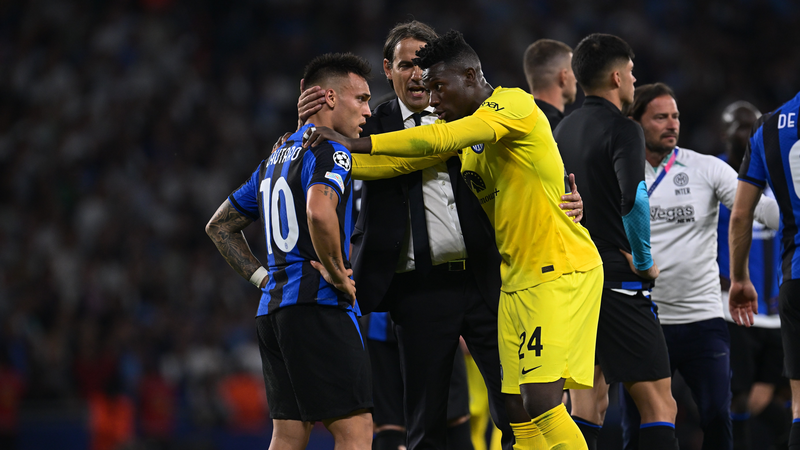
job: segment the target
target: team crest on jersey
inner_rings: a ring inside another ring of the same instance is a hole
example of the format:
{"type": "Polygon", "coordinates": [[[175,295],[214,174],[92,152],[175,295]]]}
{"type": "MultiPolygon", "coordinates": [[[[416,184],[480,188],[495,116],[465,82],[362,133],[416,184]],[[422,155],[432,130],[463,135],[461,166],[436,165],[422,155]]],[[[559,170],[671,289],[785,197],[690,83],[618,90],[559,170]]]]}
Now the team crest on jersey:
{"type": "Polygon", "coordinates": [[[346,152],[340,151],[336,151],[333,155],[333,159],[335,164],[343,168],[344,170],[349,171],[351,166],[350,156],[346,152]]]}
{"type": "Polygon", "coordinates": [[[476,144],[472,146],[471,147],[473,151],[477,154],[479,154],[483,152],[484,150],[484,144],[482,143],[478,144],[476,144]]]}
{"type": "Polygon", "coordinates": [[[325,177],[335,182],[339,187],[341,192],[344,192],[344,183],[341,176],[339,174],[331,172],[326,172],[325,177]]]}
{"type": "Polygon", "coordinates": [[[683,186],[687,185],[689,181],[689,176],[685,173],[679,173],[674,176],[673,181],[676,186],[683,186]]]}
{"type": "Polygon", "coordinates": [[[476,192],[480,192],[486,189],[486,185],[484,181],[481,176],[477,173],[473,171],[465,171],[461,173],[465,182],[470,188],[475,190],[476,192]]]}

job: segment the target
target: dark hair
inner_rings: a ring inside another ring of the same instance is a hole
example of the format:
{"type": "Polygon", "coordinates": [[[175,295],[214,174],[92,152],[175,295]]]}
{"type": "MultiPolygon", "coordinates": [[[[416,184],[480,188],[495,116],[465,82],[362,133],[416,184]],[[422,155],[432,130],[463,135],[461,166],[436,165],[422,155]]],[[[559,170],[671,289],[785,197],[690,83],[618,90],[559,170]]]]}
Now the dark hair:
{"type": "Polygon", "coordinates": [[[456,63],[465,66],[480,66],[480,61],[476,53],[469,44],[466,43],[461,33],[452,29],[444,35],[439,37],[432,41],[425,47],[416,52],[417,56],[412,62],[424,70],[440,62],[451,63],[456,63]]]}
{"type": "Polygon", "coordinates": [[[578,82],[584,91],[590,91],[602,87],[606,73],[616,64],[620,62],[634,59],[634,54],[630,46],[622,39],[614,35],[595,33],[584,38],[577,46],[573,54],[572,67],[578,82]]]}
{"type": "Polygon", "coordinates": [[[634,92],[634,98],[633,102],[625,107],[622,111],[624,115],[632,117],[635,121],[639,121],[650,103],[655,99],[662,96],[667,95],[671,96],[677,102],[674,92],[668,85],[660,82],[657,83],[642,85],[636,88],[634,92]]]}
{"type": "Polygon", "coordinates": [[[523,59],[523,69],[531,89],[547,88],[555,81],[553,78],[557,68],[554,64],[564,56],[568,56],[572,51],[571,47],[559,41],[548,39],[540,39],[531,44],[525,52],[523,59]]]}
{"type": "Polygon", "coordinates": [[[426,24],[413,19],[412,21],[398,24],[391,30],[387,36],[383,49],[383,57],[391,63],[394,61],[396,46],[402,41],[409,38],[428,43],[439,37],[432,27],[426,24]]]}
{"type": "Polygon", "coordinates": [[[320,85],[334,77],[347,77],[351,72],[365,79],[368,79],[371,71],[369,63],[363,58],[348,52],[349,53],[327,53],[314,58],[305,68],[303,77],[306,88],[317,85],[320,85]]]}

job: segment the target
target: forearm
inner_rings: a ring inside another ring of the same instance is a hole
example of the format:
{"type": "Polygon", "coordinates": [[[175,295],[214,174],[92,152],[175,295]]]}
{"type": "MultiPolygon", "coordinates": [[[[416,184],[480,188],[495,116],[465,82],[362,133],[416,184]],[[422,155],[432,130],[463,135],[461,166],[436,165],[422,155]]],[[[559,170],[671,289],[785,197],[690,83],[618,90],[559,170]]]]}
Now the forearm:
{"type": "Polygon", "coordinates": [[[627,214],[622,216],[624,228],[631,247],[634,265],[639,270],[646,270],[653,266],[653,262],[651,254],[650,233],[649,200],[644,186],[644,182],[640,182],[633,204],[630,210],[627,214]]]}
{"type": "Polygon", "coordinates": [[[732,282],[742,282],[749,279],[748,259],[752,238],[752,226],[755,208],[761,194],[761,188],[746,182],[739,181],[735,199],[730,219],[729,230],[730,264],[730,277],[732,282]]]}
{"type": "Polygon", "coordinates": [[[206,232],[228,264],[245,279],[249,280],[258,268],[262,266],[258,259],[252,253],[242,231],[252,221],[235,210],[230,203],[226,200],[219,208],[206,226],[206,232]]]}
{"type": "Polygon", "coordinates": [[[495,142],[495,133],[491,126],[481,119],[473,116],[469,116],[452,122],[429,125],[388,133],[371,135],[371,154],[376,155],[384,155],[402,157],[414,157],[427,156],[455,151],[480,143],[495,142]]]}
{"type": "Polygon", "coordinates": [[[374,180],[390,178],[409,173],[425,169],[445,161],[456,154],[450,153],[445,154],[415,158],[404,158],[375,155],[371,155],[353,154],[352,178],[362,180],[374,180]]]}
{"type": "Polygon", "coordinates": [[[338,219],[335,209],[323,209],[318,211],[308,211],[308,221],[309,231],[313,246],[320,261],[334,280],[339,281],[348,278],[343,259],[339,230],[338,219]]]}

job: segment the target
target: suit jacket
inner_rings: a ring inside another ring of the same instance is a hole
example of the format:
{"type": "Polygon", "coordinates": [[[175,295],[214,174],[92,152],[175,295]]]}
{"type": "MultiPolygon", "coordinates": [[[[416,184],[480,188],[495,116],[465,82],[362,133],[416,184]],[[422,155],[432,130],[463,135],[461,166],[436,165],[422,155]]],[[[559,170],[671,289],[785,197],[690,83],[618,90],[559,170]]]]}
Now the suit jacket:
{"type": "MultiPolygon", "coordinates": [[[[357,286],[357,296],[362,313],[388,310],[391,305],[384,301],[395,272],[409,219],[408,188],[413,183],[422,183],[421,172],[413,173],[384,180],[364,181],[362,189],[361,208],[351,241],[353,245],[352,265],[357,286]]],[[[493,311],[497,311],[501,283],[500,276],[501,259],[496,246],[493,229],[477,198],[470,190],[462,178],[460,172],[461,165],[458,157],[452,157],[447,163],[462,231],[468,254],[467,267],[473,274],[482,296],[493,311]]],[[[397,98],[377,106],[363,129],[362,136],[405,129],[397,98]]]]}

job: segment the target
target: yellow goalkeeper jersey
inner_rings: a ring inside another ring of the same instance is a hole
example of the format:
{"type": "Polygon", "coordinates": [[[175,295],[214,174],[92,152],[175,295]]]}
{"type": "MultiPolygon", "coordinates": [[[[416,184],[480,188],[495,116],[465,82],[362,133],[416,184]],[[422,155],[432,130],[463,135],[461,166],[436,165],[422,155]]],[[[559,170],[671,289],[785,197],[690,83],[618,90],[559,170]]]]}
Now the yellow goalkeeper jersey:
{"type": "Polygon", "coordinates": [[[497,245],[502,257],[502,291],[509,292],[526,289],[575,271],[586,271],[603,264],[587,230],[582,225],[574,223],[559,207],[564,190],[564,166],[545,115],[536,105],[531,95],[517,88],[497,87],[473,115],[448,123],[439,123],[388,133],[372,135],[372,154],[406,157],[420,157],[461,149],[462,175],[466,183],[477,197],[495,229],[497,245]]]}

